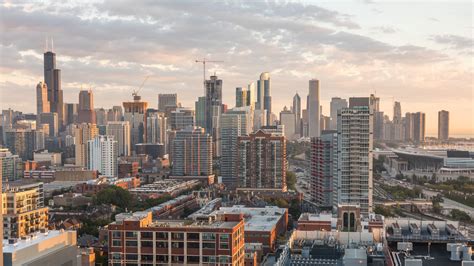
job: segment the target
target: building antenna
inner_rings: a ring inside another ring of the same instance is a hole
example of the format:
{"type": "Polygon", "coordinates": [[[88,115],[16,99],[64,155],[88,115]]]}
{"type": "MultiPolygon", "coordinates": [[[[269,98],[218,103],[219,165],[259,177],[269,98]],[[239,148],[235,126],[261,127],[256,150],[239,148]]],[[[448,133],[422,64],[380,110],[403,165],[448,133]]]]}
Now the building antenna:
{"type": "Polygon", "coordinates": [[[55,53],[54,52],[54,41],[52,36],[51,38],[51,52],[55,53]]]}
{"type": "Polygon", "coordinates": [[[48,48],[48,44],[47,37],[45,37],[45,41],[44,52],[47,52],[48,48]]]}

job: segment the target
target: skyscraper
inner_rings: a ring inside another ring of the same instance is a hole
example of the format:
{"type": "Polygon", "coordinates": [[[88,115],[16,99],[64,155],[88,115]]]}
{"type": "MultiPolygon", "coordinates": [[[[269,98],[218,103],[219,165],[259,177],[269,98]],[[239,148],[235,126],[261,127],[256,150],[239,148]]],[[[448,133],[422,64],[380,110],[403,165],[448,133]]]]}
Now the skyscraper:
{"type": "Polygon", "coordinates": [[[355,204],[360,206],[362,215],[367,215],[372,212],[373,204],[372,154],[373,146],[373,115],[367,106],[355,106],[355,107],[341,109],[338,113],[337,133],[338,154],[337,181],[333,191],[337,191],[337,200],[333,203],[342,204],[355,204]]]}
{"type": "Polygon", "coordinates": [[[301,98],[298,93],[296,93],[293,98],[293,102],[292,111],[295,117],[295,133],[300,135],[301,137],[301,98]]]}
{"type": "Polygon", "coordinates": [[[247,136],[242,136],[238,137],[237,156],[237,166],[239,185],[239,189],[247,190],[256,189],[265,189],[269,190],[273,189],[281,191],[286,191],[286,171],[287,167],[286,160],[286,141],[284,136],[278,136],[259,130],[256,133],[252,133],[247,136]]]}
{"type": "Polygon", "coordinates": [[[206,126],[206,97],[204,96],[200,96],[202,97],[198,97],[198,99],[195,103],[195,125],[199,127],[205,128],[206,126]]]}
{"type": "Polygon", "coordinates": [[[56,113],[41,113],[39,116],[39,124],[48,124],[49,126],[49,136],[53,137],[54,136],[58,136],[59,127],[59,123],[58,114],[56,113]]]}
{"type": "Polygon", "coordinates": [[[296,124],[295,114],[291,111],[285,106],[283,110],[280,113],[279,122],[280,120],[280,125],[284,125],[284,133],[285,137],[289,140],[295,140],[296,124]]]}
{"type": "Polygon", "coordinates": [[[449,138],[449,112],[444,110],[442,110],[438,112],[438,140],[448,140],[449,138]]]}
{"type": "Polygon", "coordinates": [[[257,82],[257,96],[256,109],[262,109],[266,110],[266,125],[271,125],[273,121],[271,121],[271,114],[272,110],[271,106],[272,102],[271,93],[271,88],[270,75],[268,72],[265,72],[261,73],[260,78],[257,82]]]}
{"type": "Polygon", "coordinates": [[[248,101],[247,100],[247,92],[248,92],[245,88],[239,87],[237,87],[235,91],[236,102],[235,103],[235,107],[241,107],[246,106],[248,101]]]}
{"type": "Polygon", "coordinates": [[[177,96],[177,94],[175,93],[173,94],[158,94],[158,110],[162,112],[165,112],[168,106],[169,107],[178,107],[177,96]]]}
{"type": "Polygon", "coordinates": [[[401,110],[401,106],[400,102],[396,101],[394,103],[393,119],[393,123],[401,123],[402,119],[401,110]]]}
{"type": "Polygon", "coordinates": [[[77,123],[78,117],[78,104],[72,103],[67,103],[63,106],[65,106],[65,125],[74,124],[72,123],[77,123]]]}
{"type": "Polygon", "coordinates": [[[88,141],[88,161],[87,165],[89,170],[96,170],[102,175],[109,177],[117,177],[118,163],[117,157],[119,156],[117,151],[118,147],[117,141],[115,141],[113,136],[108,136],[98,135],[93,139],[88,141]]]}
{"type": "Polygon", "coordinates": [[[46,83],[42,82],[39,82],[36,88],[37,109],[37,115],[41,114],[42,113],[49,113],[50,111],[50,104],[48,100],[48,91],[46,83]]]}
{"type": "Polygon", "coordinates": [[[58,69],[56,69],[56,54],[52,51],[48,51],[44,53],[44,80],[47,86],[48,92],[48,100],[50,104],[50,112],[58,113],[58,122],[61,128],[64,124],[64,115],[63,96],[63,92],[61,88],[61,71],[58,69]]]}
{"type": "Polygon", "coordinates": [[[338,110],[349,107],[346,99],[343,99],[338,97],[334,97],[331,99],[330,106],[330,129],[333,130],[337,130],[337,116],[338,110]]]}
{"type": "Polygon", "coordinates": [[[88,158],[88,141],[94,139],[99,133],[98,127],[94,124],[83,123],[76,126],[74,130],[75,144],[75,165],[85,167],[87,166],[88,158]]]}
{"type": "Polygon", "coordinates": [[[320,99],[319,80],[315,79],[309,80],[308,108],[308,113],[309,133],[309,137],[320,137],[320,99]]]}
{"type": "Polygon", "coordinates": [[[426,118],[425,113],[421,112],[416,112],[418,113],[412,113],[413,125],[413,140],[418,143],[421,143],[425,141],[425,120],[426,122],[425,116],[426,118]]]}
{"type": "Polygon", "coordinates": [[[210,79],[205,81],[206,91],[206,111],[205,115],[206,123],[206,132],[213,136],[213,140],[215,140],[216,131],[218,130],[218,118],[222,112],[222,81],[216,76],[211,76],[210,79]]]}
{"type": "Polygon", "coordinates": [[[29,160],[33,160],[33,152],[38,149],[44,148],[44,133],[40,131],[33,130],[27,129],[10,129],[5,132],[6,136],[5,145],[12,153],[17,155],[21,157],[23,161],[29,160]]]}
{"type": "Polygon", "coordinates": [[[129,122],[127,121],[111,121],[107,123],[106,134],[106,135],[113,136],[115,141],[117,141],[118,147],[118,156],[130,156],[131,154],[130,141],[130,129],[129,122]]]}
{"type": "Polygon", "coordinates": [[[131,146],[132,150],[135,150],[135,144],[139,143],[143,143],[147,139],[146,134],[146,111],[148,106],[148,102],[141,101],[141,96],[135,96],[133,102],[123,102],[124,110],[124,121],[128,121],[130,126],[130,130],[131,146]]]}
{"type": "Polygon", "coordinates": [[[93,94],[92,90],[81,90],[79,93],[78,117],[78,123],[88,123],[95,124],[96,122],[96,118],[94,109],[93,94]]]}
{"type": "Polygon", "coordinates": [[[242,108],[229,109],[226,113],[222,114],[220,122],[220,133],[221,139],[220,143],[222,152],[220,160],[220,165],[222,181],[226,186],[233,187],[237,186],[237,178],[238,174],[237,167],[237,145],[239,136],[247,135],[250,131],[249,127],[251,111],[250,107],[246,108],[242,108]]]}
{"type": "Polygon", "coordinates": [[[311,198],[317,205],[325,207],[331,207],[335,205],[337,206],[337,202],[334,202],[335,198],[333,196],[334,188],[337,178],[337,131],[331,130],[327,131],[322,131],[321,137],[311,139],[310,174],[311,198]]]}
{"type": "Polygon", "coordinates": [[[172,147],[173,148],[172,165],[173,163],[172,174],[174,176],[207,176],[212,174],[212,138],[203,128],[195,127],[189,127],[187,128],[176,132],[172,147]]]}

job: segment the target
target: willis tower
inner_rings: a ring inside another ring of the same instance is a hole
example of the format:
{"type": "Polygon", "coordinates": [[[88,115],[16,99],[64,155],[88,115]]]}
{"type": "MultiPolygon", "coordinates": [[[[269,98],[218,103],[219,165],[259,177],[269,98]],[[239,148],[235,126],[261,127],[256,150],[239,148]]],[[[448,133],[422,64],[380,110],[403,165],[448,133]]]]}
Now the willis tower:
{"type": "Polygon", "coordinates": [[[64,113],[63,96],[63,92],[61,88],[61,73],[60,69],[56,69],[56,54],[51,50],[44,53],[44,80],[47,86],[47,92],[48,98],[50,105],[50,112],[54,112],[58,114],[58,122],[60,129],[64,124],[64,113]]]}

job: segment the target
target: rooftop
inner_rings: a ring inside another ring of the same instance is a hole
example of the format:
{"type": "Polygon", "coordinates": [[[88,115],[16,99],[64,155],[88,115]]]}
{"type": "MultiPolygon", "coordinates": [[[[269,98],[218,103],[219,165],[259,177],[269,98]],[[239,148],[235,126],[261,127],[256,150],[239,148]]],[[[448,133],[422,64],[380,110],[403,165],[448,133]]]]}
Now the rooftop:
{"type": "Polygon", "coordinates": [[[9,240],[3,240],[3,253],[13,253],[18,251],[38,244],[44,241],[50,240],[63,234],[69,233],[72,231],[56,230],[51,230],[44,233],[38,232],[35,233],[25,239],[21,239],[15,240],[17,241],[13,243],[9,243],[9,240]]]}
{"type": "Polygon", "coordinates": [[[285,208],[281,208],[274,206],[267,206],[263,208],[246,207],[242,205],[235,205],[231,207],[222,207],[218,210],[214,211],[211,215],[234,214],[244,214],[245,222],[245,229],[249,231],[271,231],[285,214],[287,210],[285,208]]]}

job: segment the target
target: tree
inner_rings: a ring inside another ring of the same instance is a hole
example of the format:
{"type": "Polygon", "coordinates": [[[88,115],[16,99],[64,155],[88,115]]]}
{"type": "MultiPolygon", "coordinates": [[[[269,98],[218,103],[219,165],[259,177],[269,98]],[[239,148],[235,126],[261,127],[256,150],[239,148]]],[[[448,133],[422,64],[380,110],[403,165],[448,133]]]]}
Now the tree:
{"type": "Polygon", "coordinates": [[[450,215],[454,220],[458,220],[462,222],[471,222],[471,217],[466,212],[456,209],[452,209],[450,213],[450,215]]]}
{"type": "Polygon", "coordinates": [[[296,181],[296,176],[293,172],[289,171],[287,171],[286,174],[286,181],[288,189],[292,190],[296,190],[296,185],[297,179],[296,181]]]}
{"type": "Polygon", "coordinates": [[[132,202],[132,197],[129,191],[117,186],[110,186],[100,191],[94,196],[93,201],[96,205],[107,204],[112,204],[117,206],[123,209],[130,207],[132,202]]]}

